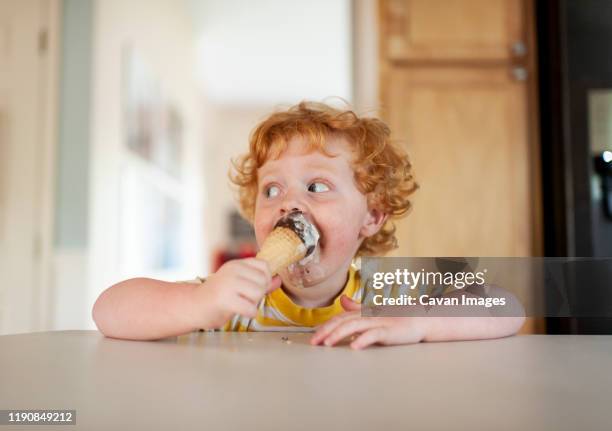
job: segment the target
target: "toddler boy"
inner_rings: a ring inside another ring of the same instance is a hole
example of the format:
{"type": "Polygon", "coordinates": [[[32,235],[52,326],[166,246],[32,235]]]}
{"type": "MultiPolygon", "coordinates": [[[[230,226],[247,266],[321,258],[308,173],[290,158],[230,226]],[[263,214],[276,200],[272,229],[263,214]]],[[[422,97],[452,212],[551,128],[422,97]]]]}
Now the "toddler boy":
{"type": "Polygon", "coordinates": [[[257,243],[260,247],[279,219],[297,210],[316,227],[320,235],[318,247],[309,262],[291,265],[272,278],[266,261],[254,258],[229,261],[213,274],[197,282],[172,283],[140,278],[123,281],[104,291],[94,305],[93,316],[100,331],[110,337],[137,339],[155,339],[182,334],[199,329],[221,329],[231,331],[311,331],[316,328],[310,343],[330,346],[352,336],[351,348],[360,349],[373,344],[404,344],[416,342],[503,337],[517,333],[524,318],[496,317],[361,317],[360,306],[362,294],[356,258],[367,255],[380,256],[397,246],[392,220],[406,214],[411,207],[410,196],[417,189],[406,153],[390,141],[390,129],[379,119],[360,117],[350,110],[343,110],[319,103],[303,102],[287,110],[274,113],[259,125],[250,136],[250,151],[235,162],[231,179],[238,187],[240,205],[244,216],[253,224],[257,243]]]}

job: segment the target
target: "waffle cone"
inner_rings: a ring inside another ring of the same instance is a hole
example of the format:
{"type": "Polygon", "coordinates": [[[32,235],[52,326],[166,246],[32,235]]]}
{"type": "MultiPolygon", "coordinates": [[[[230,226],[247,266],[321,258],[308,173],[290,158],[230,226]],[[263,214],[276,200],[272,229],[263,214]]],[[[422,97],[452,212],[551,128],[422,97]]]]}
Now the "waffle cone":
{"type": "Polygon", "coordinates": [[[266,261],[269,265],[273,276],[286,267],[302,259],[306,253],[306,247],[295,232],[288,228],[284,227],[280,227],[273,230],[271,234],[266,239],[256,257],[266,261]]]}

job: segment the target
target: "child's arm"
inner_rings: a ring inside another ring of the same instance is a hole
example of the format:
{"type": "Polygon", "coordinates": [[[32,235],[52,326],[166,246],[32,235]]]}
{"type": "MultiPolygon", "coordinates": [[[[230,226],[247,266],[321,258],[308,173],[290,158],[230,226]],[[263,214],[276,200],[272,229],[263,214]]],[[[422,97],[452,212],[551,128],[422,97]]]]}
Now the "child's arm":
{"type": "MultiPolygon", "coordinates": [[[[488,309],[482,306],[471,306],[472,316],[465,316],[465,306],[461,316],[449,316],[448,308],[438,307],[433,307],[428,311],[429,318],[424,322],[427,329],[423,341],[443,341],[466,340],[488,339],[505,337],[516,334],[524,324],[525,318],[525,312],[524,308],[517,298],[509,292],[496,286],[488,286],[487,291],[488,298],[503,298],[507,301],[504,310],[505,316],[496,316],[488,309]]],[[[458,290],[444,296],[461,298],[462,296],[474,298],[478,297],[465,291],[458,290]]]]}
{"type": "Polygon", "coordinates": [[[184,334],[200,328],[210,329],[222,327],[233,315],[238,314],[249,317],[255,317],[258,303],[267,291],[280,285],[278,277],[272,282],[269,268],[266,262],[253,258],[227,262],[215,273],[208,277],[204,284],[174,283],[142,278],[130,279],[114,285],[103,292],[99,297],[93,307],[93,318],[100,332],[109,337],[139,340],[151,340],[184,334]]]}
{"type": "MultiPolygon", "coordinates": [[[[334,317],[318,328],[311,340],[311,344],[335,345],[343,339],[353,335],[357,336],[351,344],[351,348],[360,349],[376,343],[386,345],[409,344],[424,341],[449,341],[499,338],[517,334],[524,322],[524,309],[515,296],[500,288],[490,287],[487,293],[489,297],[505,297],[507,302],[505,310],[510,317],[493,316],[491,311],[483,306],[472,306],[470,316],[465,315],[465,308],[456,316],[451,316],[452,309],[442,306],[434,306],[425,312],[420,306],[416,317],[361,317],[361,305],[344,296],[340,301],[347,312],[334,317]]],[[[469,293],[461,291],[444,296],[456,296],[477,297],[469,293]]]]}

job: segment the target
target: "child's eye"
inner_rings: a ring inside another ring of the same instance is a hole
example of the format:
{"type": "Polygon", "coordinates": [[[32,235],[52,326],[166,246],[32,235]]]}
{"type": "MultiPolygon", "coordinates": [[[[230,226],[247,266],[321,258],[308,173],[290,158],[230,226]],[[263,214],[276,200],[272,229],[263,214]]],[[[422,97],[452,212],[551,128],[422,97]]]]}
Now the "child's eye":
{"type": "Polygon", "coordinates": [[[280,188],[278,186],[272,185],[266,188],[264,193],[267,198],[272,198],[278,196],[280,192],[280,188]]]}
{"type": "Polygon", "coordinates": [[[309,192],[318,193],[325,192],[330,190],[328,186],[325,184],[321,182],[313,182],[308,186],[308,190],[309,192]]]}

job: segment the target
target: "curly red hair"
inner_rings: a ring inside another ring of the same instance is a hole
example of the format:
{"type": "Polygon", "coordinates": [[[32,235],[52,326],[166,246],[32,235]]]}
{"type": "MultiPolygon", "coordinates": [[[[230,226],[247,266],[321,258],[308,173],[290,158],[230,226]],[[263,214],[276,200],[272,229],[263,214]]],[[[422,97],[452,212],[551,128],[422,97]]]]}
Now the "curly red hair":
{"type": "Polygon", "coordinates": [[[389,127],[379,119],[360,117],[349,109],[341,110],[322,103],[310,102],[302,102],[286,110],[275,112],[257,126],[251,134],[249,152],[232,161],[233,168],[230,172],[230,179],[238,188],[239,202],[243,216],[252,223],[258,186],[258,170],[267,160],[278,158],[287,147],[290,140],[296,136],[303,137],[309,151],[316,150],[330,156],[325,147],[328,138],[343,138],[350,146],[355,155],[353,166],[357,187],[367,197],[369,208],[376,208],[390,216],[378,233],[365,239],[358,250],[357,255],[381,255],[397,247],[397,242],[393,220],[405,215],[412,206],[409,197],[419,187],[414,181],[408,156],[403,149],[391,142],[389,127]]]}

